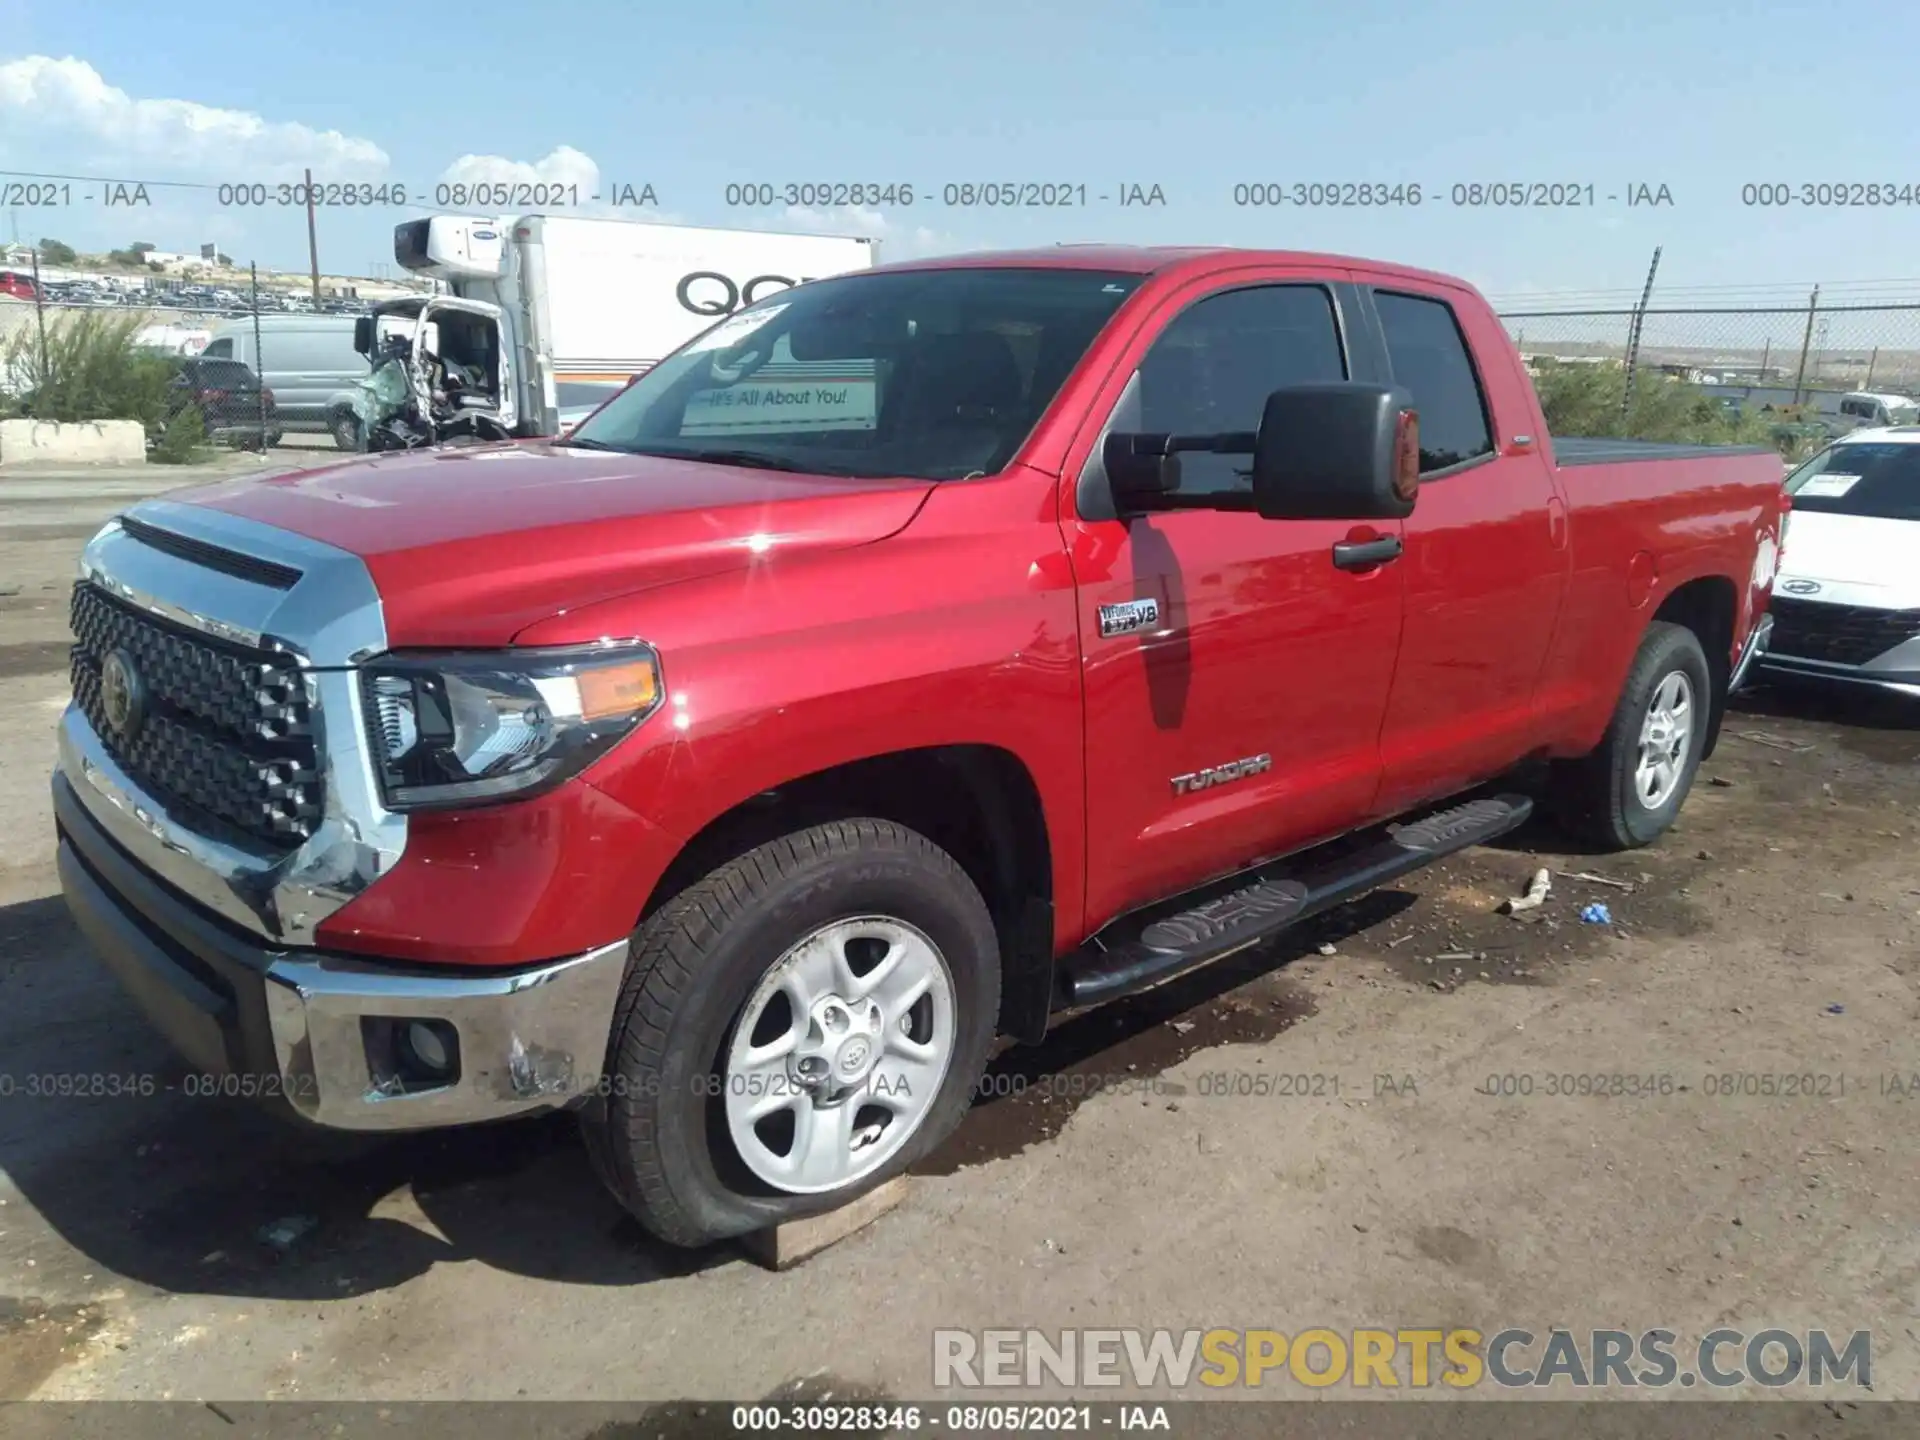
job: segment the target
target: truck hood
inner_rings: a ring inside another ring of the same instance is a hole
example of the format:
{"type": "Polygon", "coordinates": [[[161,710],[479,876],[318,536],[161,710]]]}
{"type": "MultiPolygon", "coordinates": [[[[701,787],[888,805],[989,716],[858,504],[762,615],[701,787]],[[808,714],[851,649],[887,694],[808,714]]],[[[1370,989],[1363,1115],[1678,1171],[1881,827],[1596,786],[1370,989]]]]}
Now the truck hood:
{"type": "Polygon", "coordinates": [[[1920,522],[1803,510],[1789,511],[1780,564],[1773,591],[1781,597],[1897,609],[1920,607],[1920,522]]]}
{"type": "Polygon", "coordinates": [[[362,556],[381,594],[390,645],[397,647],[502,645],[530,624],[572,609],[675,581],[881,540],[906,526],[930,492],[931,481],[836,478],[538,445],[506,445],[379,455],[288,475],[230,481],[174,493],[170,500],[210,507],[306,536],[362,556]]]}

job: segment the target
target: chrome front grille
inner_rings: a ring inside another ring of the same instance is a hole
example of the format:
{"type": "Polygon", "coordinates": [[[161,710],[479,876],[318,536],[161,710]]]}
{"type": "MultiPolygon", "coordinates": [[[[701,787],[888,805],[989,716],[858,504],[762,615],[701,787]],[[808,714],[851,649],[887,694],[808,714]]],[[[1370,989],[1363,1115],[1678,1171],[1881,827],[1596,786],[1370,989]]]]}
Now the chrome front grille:
{"type": "Polygon", "coordinates": [[[143,787],[215,835],[227,829],[273,849],[290,850],[310,837],[323,818],[325,797],[305,676],[291,659],[273,651],[234,644],[187,628],[127,603],[85,580],[73,589],[71,679],[76,703],[105,748],[143,787]],[[129,674],[140,693],[130,715],[108,695],[102,671],[116,658],[116,685],[129,674]]]}

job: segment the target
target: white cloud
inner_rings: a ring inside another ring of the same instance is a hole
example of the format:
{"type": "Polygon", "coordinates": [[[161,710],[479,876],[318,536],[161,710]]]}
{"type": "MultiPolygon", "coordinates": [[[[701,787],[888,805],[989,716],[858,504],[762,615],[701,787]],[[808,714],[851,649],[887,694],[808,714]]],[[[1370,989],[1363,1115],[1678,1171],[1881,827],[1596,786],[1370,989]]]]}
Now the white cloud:
{"type": "Polygon", "coordinates": [[[596,160],[573,146],[560,145],[537,161],[522,161],[499,155],[468,154],[452,162],[440,176],[440,183],[509,187],[503,203],[481,204],[464,208],[476,209],[540,211],[664,224],[684,223],[682,215],[635,203],[647,186],[605,179],[596,160]],[[538,193],[518,197],[511,192],[521,186],[566,187],[561,195],[542,200],[538,193]]]}
{"type": "Polygon", "coordinates": [[[306,167],[328,180],[370,180],[382,177],[391,163],[387,153],[371,140],[294,123],[270,121],[257,113],[176,99],[137,98],[110,84],[92,65],[78,58],[33,55],[0,64],[0,152],[18,161],[60,158],[66,163],[137,170],[143,166],[164,167],[165,175],[203,175],[211,179],[257,181],[297,180],[306,167]]]}
{"type": "Polygon", "coordinates": [[[792,228],[828,234],[845,234],[870,237],[880,241],[879,261],[903,260],[952,253],[966,248],[954,237],[924,226],[903,225],[884,211],[858,206],[824,208],[788,206],[781,219],[792,228]]]}
{"type": "Polygon", "coordinates": [[[467,154],[448,165],[440,178],[443,183],[534,184],[577,186],[583,195],[589,196],[599,192],[601,175],[599,166],[592,158],[576,148],[562,145],[538,161],[517,161],[504,156],[467,154]]]}

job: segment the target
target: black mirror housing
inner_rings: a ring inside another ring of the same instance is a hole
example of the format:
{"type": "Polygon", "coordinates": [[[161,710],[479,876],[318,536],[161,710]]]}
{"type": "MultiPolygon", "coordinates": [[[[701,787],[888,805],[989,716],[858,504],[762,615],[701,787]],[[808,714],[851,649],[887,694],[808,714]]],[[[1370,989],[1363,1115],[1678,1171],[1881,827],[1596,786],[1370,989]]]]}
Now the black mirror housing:
{"type": "Polygon", "coordinates": [[[374,319],[370,316],[358,316],[354,323],[354,344],[356,351],[364,356],[371,358],[374,345],[374,319]]]}
{"type": "Polygon", "coordinates": [[[1419,459],[1417,417],[1410,392],[1398,387],[1356,382],[1332,382],[1285,387],[1269,394],[1255,442],[1252,474],[1254,509],[1263,519],[1399,520],[1412,512],[1417,492],[1419,459]]]}
{"type": "Polygon", "coordinates": [[[1157,508],[1156,503],[1175,492],[1180,484],[1181,468],[1179,457],[1171,448],[1172,436],[1151,434],[1111,433],[1103,443],[1101,459],[1112,493],[1116,512],[1123,515],[1157,508]]]}

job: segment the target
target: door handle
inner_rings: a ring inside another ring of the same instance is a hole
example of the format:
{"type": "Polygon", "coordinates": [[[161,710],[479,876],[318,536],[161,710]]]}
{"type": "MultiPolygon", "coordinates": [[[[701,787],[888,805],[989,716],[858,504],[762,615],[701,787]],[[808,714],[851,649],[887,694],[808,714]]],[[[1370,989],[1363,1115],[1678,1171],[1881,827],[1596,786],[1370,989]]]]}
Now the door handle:
{"type": "Polygon", "coordinates": [[[1344,570],[1361,570],[1397,559],[1401,555],[1403,548],[1401,539],[1396,536],[1389,536],[1359,543],[1352,541],[1336,543],[1332,548],[1333,565],[1344,570]]]}

